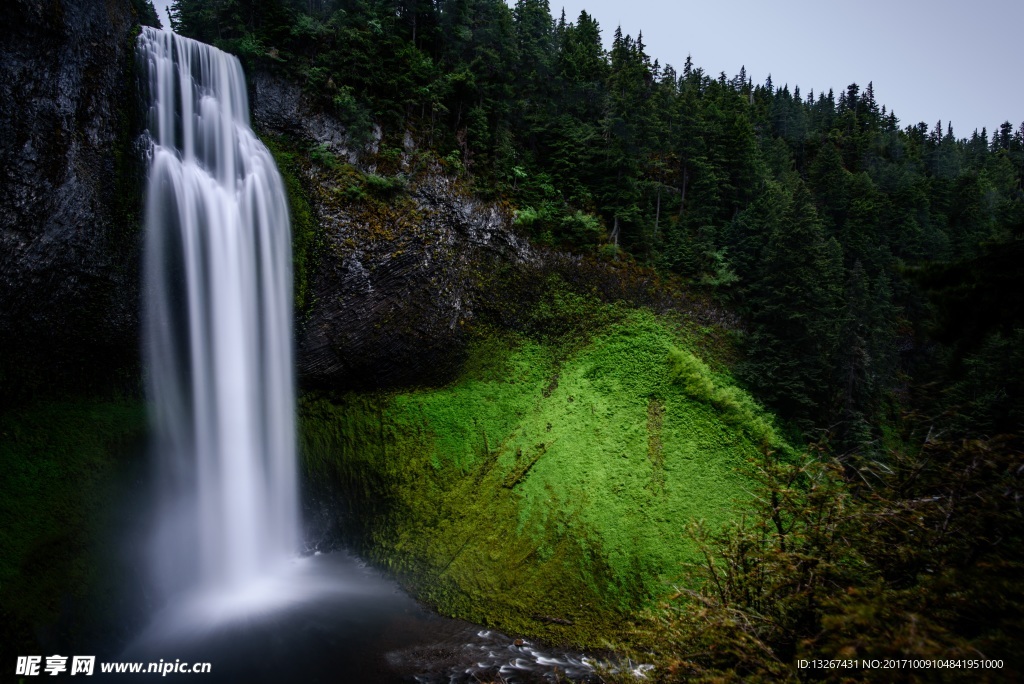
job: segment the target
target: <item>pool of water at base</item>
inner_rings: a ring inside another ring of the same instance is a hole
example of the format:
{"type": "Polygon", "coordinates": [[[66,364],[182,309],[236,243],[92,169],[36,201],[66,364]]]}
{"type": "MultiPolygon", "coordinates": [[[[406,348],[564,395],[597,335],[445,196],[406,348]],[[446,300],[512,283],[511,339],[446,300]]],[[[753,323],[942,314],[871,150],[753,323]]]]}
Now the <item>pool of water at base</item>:
{"type": "MultiPolygon", "coordinates": [[[[440,684],[470,682],[597,682],[593,660],[578,652],[548,648],[459,620],[438,616],[411,598],[395,583],[347,552],[336,552],[299,559],[278,578],[237,597],[212,596],[183,598],[156,616],[148,628],[111,661],[150,663],[210,663],[209,674],[171,673],[160,679],[183,680],[205,683],[234,682],[250,684],[297,682],[409,683],[440,684]]],[[[97,658],[95,679],[112,682],[155,681],[156,674],[103,674],[97,658]]]]}

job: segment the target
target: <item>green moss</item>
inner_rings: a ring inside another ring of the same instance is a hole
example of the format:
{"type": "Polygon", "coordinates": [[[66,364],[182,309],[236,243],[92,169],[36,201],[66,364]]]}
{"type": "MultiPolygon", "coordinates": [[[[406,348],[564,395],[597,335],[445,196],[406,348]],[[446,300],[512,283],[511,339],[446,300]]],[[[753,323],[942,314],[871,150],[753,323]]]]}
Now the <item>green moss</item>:
{"type": "Polygon", "coordinates": [[[387,199],[394,196],[408,187],[408,178],[402,175],[394,176],[384,176],[373,173],[366,173],[364,179],[364,184],[369,191],[382,199],[387,199]]]}
{"type": "MultiPolygon", "coordinates": [[[[687,522],[703,519],[713,530],[732,518],[748,495],[740,467],[769,436],[770,422],[747,396],[681,355],[682,337],[653,313],[617,309],[604,326],[570,349],[552,337],[484,334],[473,344],[462,377],[447,387],[386,394],[351,394],[341,397],[305,396],[301,402],[302,447],[307,469],[340,482],[361,520],[357,535],[374,561],[392,569],[423,598],[448,613],[555,640],[594,645],[616,631],[624,615],[671,590],[685,563],[698,560],[694,546],[683,535],[687,522]],[[680,381],[680,362],[700,380],[696,396],[690,382],[680,381]]],[[[579,301],[548,305],[576,310],[579,301]]]]}
{"type": "Polygon", "coordinates": [[[282,176],[287,194],[291,220],[293,261],[294,295],[294,303],[296,311],[301,313],[307,311],[311,303],[310,287],[319,245],[319,232],[318,223],[310,205],[307,193],[300,179],[303,174],[304,155],[291,147],[286,139],[265,136],[261,139],[271,152],[282,176]]]}
{"type": "Polygon", "coordinates": [[[41,403],[0,416],[0,510],[0,605],[5,611],[31,622],[47,623],[55,617],[61,597],[82,592],[95,578],[96,567],[88,553],[96,538],[94,525],[101,519],[107,504],[104,489],[112,474],[119,451],[145,433],[145,411],[140,402],[85,400],[41,403]]]}
{"type": "Polygon", "coordinates": [[[743,432],[756,444],[762,448],[789,450],[788,445],[777,435],[770,418],[753,400],[750,396],[738,388],[728,384],[730,378],[716,377],[702,361],[687,351],[671,348],[669,353],[674,382],[680,385],[688,396],[697,401],[712,405],[725,423],[743,432]]]}

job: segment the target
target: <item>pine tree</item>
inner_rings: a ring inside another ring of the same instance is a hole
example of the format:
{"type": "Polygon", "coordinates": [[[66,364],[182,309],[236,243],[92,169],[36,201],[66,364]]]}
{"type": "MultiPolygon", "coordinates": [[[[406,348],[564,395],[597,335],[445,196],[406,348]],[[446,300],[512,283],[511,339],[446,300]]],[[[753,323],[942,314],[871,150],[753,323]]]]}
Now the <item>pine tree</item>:
{"type": "Polygon", "coordinates": [[[748,303],[752,324],[748,359],[742,366],[742,375],[776,411],[806,428],[821,423],[832,413],[835,401],[830,378],[835,361],[842,322],[843,276],[841,248],[833,238],[827,238],[809,192],[801,185],[792,191],[785,191],[779,199],[783,208],[766,216],[771,221],[762,227],[768,237],[762,256],[761,266],[750,288],[748,303]]]}

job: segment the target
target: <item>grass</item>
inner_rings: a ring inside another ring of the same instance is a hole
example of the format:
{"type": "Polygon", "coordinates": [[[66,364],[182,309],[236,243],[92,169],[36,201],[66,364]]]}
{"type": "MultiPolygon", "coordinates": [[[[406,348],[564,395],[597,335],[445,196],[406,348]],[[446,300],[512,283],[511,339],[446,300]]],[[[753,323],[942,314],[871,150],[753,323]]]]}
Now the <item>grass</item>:
{"type": "Polygon", "coordinates": [[[679,346],[685,341],[671,326],[646,311],[618,312],[602,329],[573,344],[541,334],[530,338],[506,333],[477,336],[461,378],[447,387],[384,394],[308,395],[300,402],[302,453],[309,471],[340,484],[358,517],[351,531],[374,561],[396,572],[413,591],[443,612],[557,641],[596,646],[615,631],[625,615],[670,591],[685,563],[698,561],[697,550],[685,536],[686,524],[699,519],[715,530],[734,518],[747,496],[748,483],[739,469],[764,441],[778,442],[769,420],[750,398],[679,346]]]}

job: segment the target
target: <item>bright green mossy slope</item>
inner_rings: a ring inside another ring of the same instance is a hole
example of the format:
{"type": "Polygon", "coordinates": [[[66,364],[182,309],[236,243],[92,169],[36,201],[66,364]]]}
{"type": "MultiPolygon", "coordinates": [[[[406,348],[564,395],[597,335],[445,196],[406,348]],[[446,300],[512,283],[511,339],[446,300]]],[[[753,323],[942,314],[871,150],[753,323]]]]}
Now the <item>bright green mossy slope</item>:
{"type": "Polygon", "coordinates": [[[305,462],[313,477],[329,477],[338,483],[358,517],[356,534],[370,558],[394,570],[419,596],[448,613],[515,631],[581,644],[600,644],[631,610],[668,591],[685,563],[698,560],[683,531],[688,522],[702,519],[715,528],[736,514],[748,494],[742,468],[757,449],[778,442],[766,418],[747,396],[684,349],[682,335],[649,312],[635,311],[622,314],[570,352],[557,342],[498,335],[483,336],[473,347],[462,377],[450,386],[388,394],[352,394],[331,399],[308,395],[299,403],[305,462]]]}
{"type": "Polygon", "coordinates": [[[71,593],[79,593],[94,580],[97,568],[91,546],[98,543],[97,528],[109,509],[109,484],[121,461],[119,455],[132,443],[142,438],[146,429],[145,407],[139,401],[105,401],[89,399],[43,402],[0,416],[0,598],[0,611],[25,620],[46,624],[55,618],[61,600],[71,593]]]}

